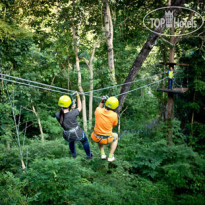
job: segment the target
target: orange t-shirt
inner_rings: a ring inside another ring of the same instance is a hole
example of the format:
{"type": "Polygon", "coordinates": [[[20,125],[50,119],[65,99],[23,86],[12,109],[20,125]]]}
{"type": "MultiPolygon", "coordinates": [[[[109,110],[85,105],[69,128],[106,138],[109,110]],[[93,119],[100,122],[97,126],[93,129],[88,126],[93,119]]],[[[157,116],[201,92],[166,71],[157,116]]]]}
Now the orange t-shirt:
{"type": "Polygon", "coordinates": [[[104,108],[97,107],[95,113],[95,126],[94,130],[95,134],[104,136],[108,136],[112,134],[112,130],[114,126],[116,126],[118,122],[118,118],[116,113],[115,112],[111,110],[107,110],[104,108]]]}

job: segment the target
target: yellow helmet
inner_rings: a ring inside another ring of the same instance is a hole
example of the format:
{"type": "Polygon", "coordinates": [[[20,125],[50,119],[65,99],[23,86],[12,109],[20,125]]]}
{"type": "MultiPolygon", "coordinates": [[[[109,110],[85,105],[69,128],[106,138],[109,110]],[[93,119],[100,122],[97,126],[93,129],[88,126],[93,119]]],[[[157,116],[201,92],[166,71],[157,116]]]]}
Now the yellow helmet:
{"type": "Polygon", "coordinates": [[[110,97],[106,100],[105,105],[105,106],[109,108],[114,110],[115,109],[119,106],[119,102],[117,98],[115,97],[110,97]]]}
{"type": "Polygon", "coordinates": [[[71,105],[72,101],[70,97],[65,95],[64,95],[60,97],[58,102],[58,106],[65,108],[67,108],[71,105]]]}

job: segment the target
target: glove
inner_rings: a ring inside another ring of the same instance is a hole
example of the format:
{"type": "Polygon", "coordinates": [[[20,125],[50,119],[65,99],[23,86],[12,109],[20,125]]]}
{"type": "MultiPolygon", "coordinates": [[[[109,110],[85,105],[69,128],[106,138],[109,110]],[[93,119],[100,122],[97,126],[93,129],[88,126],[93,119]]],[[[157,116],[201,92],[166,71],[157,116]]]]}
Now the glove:
{"type": "Polygon", "coordinates": [[[109,97],[110,96],[105,95],[107,96],[103,96],[101,100],[101,103],[105,103],[106,101],[109,97]]]}
{"type": "Polygon", "coordinates": [[[76,90],[72,95],[72,96],[76,96],[76,98],[79,98],[79,94],[76,90]]]}

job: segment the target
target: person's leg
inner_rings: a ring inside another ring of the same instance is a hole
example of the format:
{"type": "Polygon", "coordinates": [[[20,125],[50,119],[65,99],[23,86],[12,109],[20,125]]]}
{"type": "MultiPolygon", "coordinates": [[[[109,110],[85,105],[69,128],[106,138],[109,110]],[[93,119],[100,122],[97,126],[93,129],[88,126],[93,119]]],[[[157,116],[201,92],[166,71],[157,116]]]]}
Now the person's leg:
{"type": "Polygon", "coordinates": [[[106,159],[106,157],[104,149],[104,145],[99,143],[98,144],[101,154],[101,159],[106,159]]]}
{"type": "Polygon", "coordinates": [[[114,140],[113,141],[111,144],[110,149],[110,153],[113,154],[114,154],[115,151],[118,143],[118,134],[117,133],[113,133],[114,140]]]}
{"type": "Polygon", "coordinates": [[[174,88],[173,87],[173,79],[170,79],[170,89],[174,88]]]}
{"type": "Polygon", "coordinates": [[[91,154],[89,143],[87,137],[85,133],[83,133],[84,136],[82,140],[81,141],[81,142],[86,153],[87,157],[88,158],[92,157],[92,152],[91,154]]]}
{"type": "Polygon", "coordinates": [[[168,79],[168,89],[171,89],[171,79],[168,79]]]}
{"type": "Polygon", "coordinates": [[[99,148],[101,152],[101,153],[105,153],[104,150],[104,145],[99,143],[98,144],[99,148]]]}
{"type": "Polygon", "coordinates": [[[69,142],[68,143],[71,153],[71,155],[75,158],[77,154],[76,155],[75,146],[75,142],[73,141],[69,142]]]}
{"type": "Polygon", "coordinates": [[[116,133],[112,133],[112,134],[114,138],[114,139],[110,146],[110,152],[109,156],[108,161],[110,161],[110,162],[115,160],[114,155],[114,153],[116,149],[118,142],[118,134],[116,133]]]}

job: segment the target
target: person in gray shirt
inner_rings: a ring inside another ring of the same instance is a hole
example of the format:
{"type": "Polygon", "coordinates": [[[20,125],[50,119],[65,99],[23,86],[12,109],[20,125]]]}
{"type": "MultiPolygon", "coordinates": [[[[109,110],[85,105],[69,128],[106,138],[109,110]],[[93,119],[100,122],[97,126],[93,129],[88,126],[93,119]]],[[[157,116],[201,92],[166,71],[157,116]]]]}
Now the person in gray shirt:
{"type": "Polygon", "coordinates": [[[81,142],[86,153],[87,157],[88,160],[92,159],[93,155],[90,150],[89,142],[85,133],[80,127],[77,118],[82,110],[82,106],[79,94],[76,91],[77,105],[77,109],[73,109],[71,110],[72,105],[73,107],[73,103],[70,97],[65,95],[60,97],[58,103],[58,105],[61,107],[60,112],[56,112],[56,117],[63,129],[63,136],[66,141],[67,141],[73,158],[76,158],[77,154],[75,148],[75,144],[76,140],[81,142]]]}

